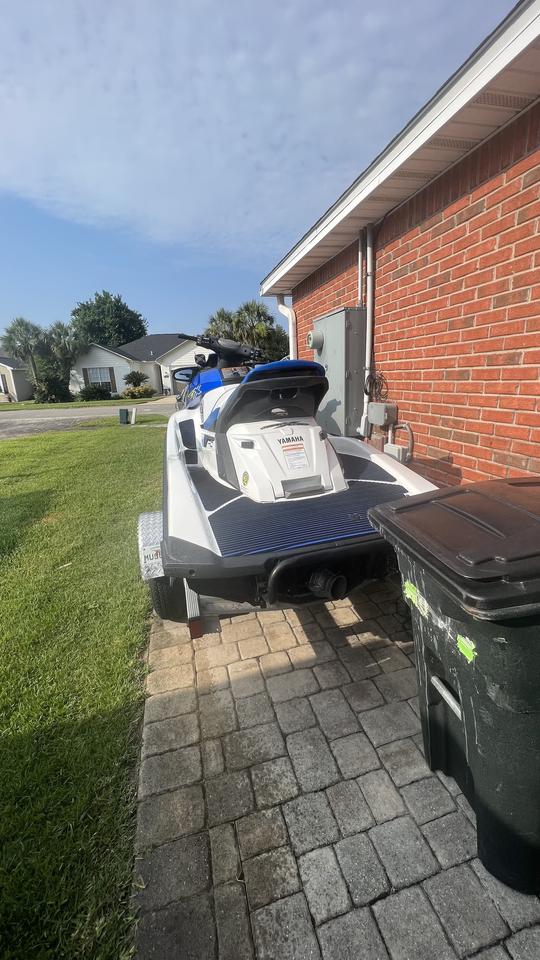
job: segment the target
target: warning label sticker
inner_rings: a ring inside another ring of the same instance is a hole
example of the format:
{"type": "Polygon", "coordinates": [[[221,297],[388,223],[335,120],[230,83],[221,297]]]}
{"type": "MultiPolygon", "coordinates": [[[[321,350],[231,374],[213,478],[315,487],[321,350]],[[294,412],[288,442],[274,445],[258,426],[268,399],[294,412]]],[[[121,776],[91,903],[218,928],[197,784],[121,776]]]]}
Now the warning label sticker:
{"type": "Polygon", "coordinates": [[[303,443],[295,443],[282,447],[286,463],[289,470],[297,471],[302,470],[308,467],[308,460],[303,443]]]}

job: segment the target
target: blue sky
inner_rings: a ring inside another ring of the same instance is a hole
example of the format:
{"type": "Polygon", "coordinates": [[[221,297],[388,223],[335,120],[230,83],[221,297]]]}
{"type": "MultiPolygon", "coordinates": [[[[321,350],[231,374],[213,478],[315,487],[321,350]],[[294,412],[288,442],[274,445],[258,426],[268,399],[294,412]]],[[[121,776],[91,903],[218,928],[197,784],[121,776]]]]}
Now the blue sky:
{"type": "Polygon", "coordinates": [[[44,325],[67,318],[75,303],[104,288],[119,294],[148,318],[150,332],[202,330],[210,313],[221,305],[231,308],[257,295],[260,279],[512,8],[510,0],[381,0],[374,5],[357,0],[262,0],[158,0],[150,4],[144,0],[27,0],[3,5],[0,39],[0,330],[17,314],[44,325]]]}

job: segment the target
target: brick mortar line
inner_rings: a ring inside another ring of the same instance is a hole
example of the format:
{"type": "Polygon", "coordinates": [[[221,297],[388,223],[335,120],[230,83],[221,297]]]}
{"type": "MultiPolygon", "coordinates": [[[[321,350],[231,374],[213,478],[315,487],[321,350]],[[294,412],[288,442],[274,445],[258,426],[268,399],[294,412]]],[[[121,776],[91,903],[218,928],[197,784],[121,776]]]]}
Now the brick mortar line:
{"type": "MultiPolygon", "coordinates": [[[[170,644],[166,644],[165,646],[156,648],[156,652],[161,652],[162,650],[179,649],[185,649],[186,647],[190,647],[192,654],[192,659],[194,654],[193,645],[193,641],[189,640],[182,643],[173,640],[170,644]]],[[[150,656],[149,642],[147,645],[148,657],[150,656]]]]}
{"type": "MultiPolygon", "coordinates": [[[[466,958],[477,955],[483,950],[487,950],[492,948],[499,943],[503,944],[512,934],[511,928],[501,913],[495,902],[487,890],[483,886],[478,878],[476,878],[485,892],[496,911],[498,915],[501,919],[509,932],[492,943],[486,946],[480,947],[476,952],[466,954],[466,958]]],[[[437,917],[445,935],[455,953],[459,956],[457,948],[454,947],[446,931],[445,927],[429,894],[428,890],[425,886],[425,881],[421,881],[421,886],[431,908],[437,917]]]]}
{"type": "MultiPolygon", "coordinates": [[[[202,747],[199,746],[202,779],[201,784],[203,808],[203,829],[198,832],[206,837],[209,865],[209,876],[210,880],[209,895],[209,907],[215,930],[214,955],[215,960],[219,959],[219,937],[214,895],[214,870],[210,837],[210,829],[208,819],[208,811],[207,794],[202,747]]],[[[199,744],[202,744],[202,728],[200,708],[200,697],[197,680],[197,673],[195,657],[195,648],[193,639],[190,639],[194,669],[193,682],[192,680],[195,696],[195,708],[200,738],[199,744]]]]}
{"type": "MultiPolygon", "coordinates": [[[[287,822],[282,809],[282,804],[277,804],[276,807],[257,809],[256,812],[261,812],[265,809],[278,809],[283,821],[288,842],[287,846],[291,851],[294,857],[301,890],[305,897],[302,879],[298,865],[298,860],[295,854],[291,839],[287,822]]],[[[255,937],[253,917],[254,913],[259,909],[263,909],[278,901],[271,901],[271,903],[263,907],[252,910],[250,906],[247,888],[247,883],[244,881],[245,892],[250,931],[254,950],[254,958],[258,955],[255,949],[255,937]]],[[[237,822],[235,820],[234,829],[237,840],[242,877],[244,875],[244,870],[238,834],[237,822]]],[[[293,772],[298,787],[300,787],[298,782],[293,767],[293,772]]],[[[249,772],[250,780],[253,789],[251,773],[251,768],[249,772]]],[[[275,849],[281,849],[281,847],[275,849]]]]}
{"type": "MultiPolygon", "coordinates": [[[[157,723],[163,722],[163,720],[169,720],[178,719],[179,717],[188,716],[197,711],[194,710],[168,716],[163,718],[159,718],[152,720],[143,720],[143,727],[150,727],[157,723]]],[[[175,688],[169,691],[164,691],[163,694],[155,694],[146,698],[145,702],[155,696],[157,697],[183,691],[190,688],[183,688],[175,688]]],[[[171,752],[169,750],[182,749],[182,747],[173,747],[163,751],[159,751],[159,755],[166,752],[171,752]]],[[[186,746],[196,745],[194,744],[186,744],[186,746]]],[[[152,754],[149,756],[153,756],[156,754],[152,754]]],[[[140,751],[141,755],[142,758],[142,751],[140,751]]]]}
{"type": "MultiPolygon", "coordinates": [[[[200,720],[196,709],[187,713],[165,718],[147,723],[143,723],[143,728],[147,726],[149,727],[157,723],[169,720],[175,720],[181,717],[187,717],[194,713],[197,714],[197,721],[199,725],[199,739],[190,743],[179,746],[174,746],[143,755],[142,750],[140,752],[140,766],[145,761],[157,757],[165,756],[164,755],[193,747],[200,747],[203,740],[200,729],[200,720]]],[[[202,756],[201,763],[202,765],[202,756]]]]}
{"type": "Polygon", "coordinates": [[[476,960],[474,959],[481,956],[482,952],[484,952],[495,949],[496,947],[500,946],[503,951],[505,960],[509,960],[510,956],[506,947],[506,941],[511,938],[507,936],[506,938],[496,940],[487,947],[482,947],[476,952],[467,954],[464,960],[476,960]]]}
{"type": "MultiPolygon", "coordinates": [[[[199,778],[201,779],[193,780],[180,786],[169,787],[154,791],[141,797],[137,797],[137,803],[143,803],[155,797],[161,797],[185,788],[195,786],[199,784],[203,787],[204,785],[204,778],[199,778]]],[[[154,846],[161,846],[172,841],[166,840],[154,846]]],[[[186,836],[190,836],[193,834],[182,834],[181,837],[186,836]]],[[[160,754],[157,756],[161,756],[165,754],[160,754]]],[[[175,839],[180,839],[180,837],[176,837],[175,839]]]]}
{"type": "MultiPolygon", "coordinates": [[[[390,958],[392,957],[390,946],[384,935],[383,931],[378,922],[373,907],[376,903],[382,902],[391,896],[404,890],[416,887],[421,889],[440,926],[443,936],[447,943],[452,953],[457,956],[457,954],[451,942],[444,926],[423,885],[425,881],[420,881],[405,887],[394,889],[369,905],[369,909],[374,921],[376,927],[380,934],[381,938],[390,958]]],[[[431,876],[437,875],[433,873],[431,876]]],[[[481,950],[487,948],[480,948],[481,950]]]]}
{"type": "MultiPolygon", "coordinates": [[[[199,837],[207,838],[209,854],[209,862],[211,862],[210,842],[208,835],[208,829],[204,826],[202,829],[194,833],[173,838],[156,845],[148,848],[141,852],[135,854],[135,862],[144,860],[148,855],[154,851],[160,849],[168,844],[175,843],[179,840],[189,839],[199,837]]],[[[158,913],[168,908],[176,903],[181,903],[196,898],[200,893],[177,897],[157,907],[144,907],[137,903],[136,910],[141,915],[146,915],[150,913],[158,913]]],[[[210,870],[209,872],[209,882],[202,892],[212,895],[214,885],[210,870]]],[[[135,897],[140,888],[137,887],[134,892],[135,897]]]]}

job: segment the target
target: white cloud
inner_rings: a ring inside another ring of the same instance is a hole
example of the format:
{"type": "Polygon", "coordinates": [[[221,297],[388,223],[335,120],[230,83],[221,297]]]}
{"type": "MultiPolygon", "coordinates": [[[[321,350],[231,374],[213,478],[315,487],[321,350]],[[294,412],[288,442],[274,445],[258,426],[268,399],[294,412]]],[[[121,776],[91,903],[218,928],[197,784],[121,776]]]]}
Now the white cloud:
{"type": "Polygon", "coordinates": [[[236,258],[279,255],[312,223],[509,9],[511,0],[453,0],[381,0],[374,6],[358,0],[306,0],[263,2],[240,0],[84,0],[27,0],[3,5],[0,41],[0,189],[27,199],[63,217],[85,223],[119,225],[152,240],[185,244],[236,258]]]}

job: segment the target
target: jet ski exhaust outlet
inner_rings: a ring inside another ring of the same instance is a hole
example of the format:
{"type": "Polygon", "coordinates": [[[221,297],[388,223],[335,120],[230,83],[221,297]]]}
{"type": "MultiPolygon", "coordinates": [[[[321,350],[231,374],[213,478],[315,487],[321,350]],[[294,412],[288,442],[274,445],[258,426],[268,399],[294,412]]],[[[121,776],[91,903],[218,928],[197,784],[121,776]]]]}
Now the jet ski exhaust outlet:
{"type": "Polygon", "coordinates": [[[332,600],[344,599],[347,594],[347,580],[345,576],[333,572],[327,569],[320,569],[313,572],[309,578],[308,587],[312,594],[319,599],[332,600]]]}

